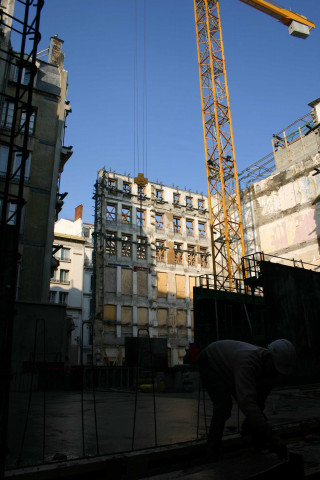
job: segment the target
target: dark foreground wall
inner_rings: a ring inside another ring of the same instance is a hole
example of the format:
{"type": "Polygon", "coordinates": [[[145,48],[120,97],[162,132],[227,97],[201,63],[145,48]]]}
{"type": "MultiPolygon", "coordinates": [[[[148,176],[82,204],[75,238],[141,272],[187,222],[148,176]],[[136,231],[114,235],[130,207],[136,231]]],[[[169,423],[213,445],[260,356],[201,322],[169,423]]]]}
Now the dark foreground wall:
{"type": "Polygon", "coordinates": [[[271,340],[278,338],[287,338],[295,344],[298,355],[298,375],[308,376],[311,381],[320,381],[320,311],[319,307],[320,299],[320,273],[300,268],[286,266],[269,262],[261,262],[264,295],[266,306],[266,314],[267,338],[271,340]]]}
{"type": "Polygon", "coordinates": [[[293,342],[296,347],[298,358],[297,373],[295,377],[295,383],[310,383],[320,381],[320,273],[296,267],[291,267],[269,262],[260,262],[260,273],[259,280],[262,284],[264,294],[262,298],[201,288],[194,288],[194,327],[195,343],[201,348],[218,339],[234,339],[265,346],[277,338],[286,338],[293,342]]]}

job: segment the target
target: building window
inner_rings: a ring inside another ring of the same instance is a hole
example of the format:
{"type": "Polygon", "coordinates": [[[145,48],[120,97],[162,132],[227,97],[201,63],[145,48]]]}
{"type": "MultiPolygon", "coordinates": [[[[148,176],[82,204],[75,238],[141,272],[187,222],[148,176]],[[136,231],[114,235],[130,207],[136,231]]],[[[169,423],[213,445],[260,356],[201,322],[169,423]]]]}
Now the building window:
{"type": "Polygon", "coordinates": [[[163,230],[164,225],[163,218],[163,214],[157,214],[156,212],[155,217],[155,225],[157,230],[163,230]]]}
{"type": "MultiPolygon", "coordinates": [[[[29,85],[31,78],[31,68],[27,67],[23,67],[22,69],[21,82],[22,85],[29,85]]],[[[15,82],[18,82],[19,67],[18,66],[14,66],[14,68],[11,80],[15,82]]]]}
{"type": "Polygon", "coordinates": [[[108,178],[108,182],[107,184],[109,189],[115,190],[117,187],[117,183],[116,179],[114,179],[108,178]]]}
{"type": "Polygon", "coordinates": [[[191,245],[188,245],[188,249],[187,247],[188,253],[188,265],[191,266],[196,266],[196,251],[195,246],[191,245]]]}
{"type": "Polygon", "coordinates": [[[194,224],[193,220],[187,219],[186,222],[186,232],[188,236],[193,236],[194,232],[194,224]]]}
{"type": "Polygon", "coordinates": [[[106,212],[106,220],[109,221],[116,221],[116,204],[107,203],[106,212]]]}
{"type": "Polygon", "coordinates": [[[192,197],[186,197],[186,207],[191,208],[192,208],[193,204],[192,203],[192,197]]]}
{"type": "MultiPolygon", "coordinates": [[[[29,128],[28,132],[30,135],[34,134],[35,126],[35,112],[32,112],[30,116],[29,124],[29,128]]],[[[21,116],[20,125],[21,129],[21,133],[23,133],[25,128],[25,125],[27,117],[27,113],[26,111],[22,111],[21,116]]]]}
{"type": "Polygon", "coordinates": [[[15,203],[9,202],[8,205],[7,224],[10,225],[16,225],[17,208],[17,204],[15,203]]]}
{"type": "Polygon", "coordinates": [[[163,191],[158,189],[156,191],[156,200],[162,202],[163,200],[163,191]]]}
{"type": "Polygon", "coordinates": [[[123,234],[122,235],[122,246],[121,253],[122,257],[131,257],[132,255],[132,239],[131,235],[123,234]]]}
{"type": "Polygon", "coordinates": [[[140,197],[144,197],[145,195],[145,187],[141,186],[138,186],[138,196],[140,197]]]}
{"type": "Polygon", "coordinates": [[[68,293],[66,292],[59,292],[59,303],[62,304],[67,304],[68,300],[68,293]]]}
{"type": "Polygon", "coordinates": [[[127,207],[123,206],[122,209],[122,214],[121,219],[122,217],[122,223],[125,223],[130,224],[131,222],[131,207],[127,207]]]}
{"type": "Polygon", "coordinates": [[[204,200],[202,199],[198,199],[198,209],[202,211],[204,210],[204,200]]]}
{"type": "Polygon", "coordinates": [[[13,102],[5,101],[2,108],[1,123],[1,127],[7,128],[11,128],[12,127],[13,119],[14,108],[14,104],[13,102]]]}
{"type": "Polygon", "coordinates": [[[174,232],[176,233],[180,233],[181,229],[181,218],[179,217],[175,217],[173,218],[173,222],[174,232]]]}
{"type": "Polygon", "coordinates": [[[60,250],[60,259],[65,261],[69,261],[70,259],[70,250],[71,249],[67,248],[62,247],[60,250]]]}
{"type": "Polygon", "coordinates": [[[61,283],[69,283],[69,271],[67,270],[61,269],[60,272],[59,278],[61,283]]]}
{"type": "Polygon", "coordinates": [[[52,303],[56,303],[57,299],[57,291],[55,291],[51,290],[50,293],[49,302],[52,303]]]}
{"type": "MultiPolygon", "coordinates": [[[[13,174],[12,172],[13,178],[18,179],[20,178],[21,165],[22,161],[22,153],[20,150],[19,152],[15,152],[14,157],[13,174]]],[[[25,172],[24,176],[25,180],[28,180],[30,176],[30,172],[31,158],[32,154],[30,152],[25,163],[25,172]]]]}
{"type": "Polygon", "coordinates": [[[206,238],[206,225],[205,223],[199,222],[198,225],[198,233],[200,238],[206,238]]]}
{"type": "Polygon", "coordinates": [[[178,264],[183,264],[183,253],[182,244],[175,243],[174,245],[175,263],[178,264]]]}
{"type": "Polygon", "coordinates": [[[123,182],[123,192],[125,193],[129,193],[130,195],[131,191],[131,184],[127,182],[123,182]]]}
{"type": "Polygon", "coordinates": [[[175,205],[179,205],[180,203],[180,194],[178,193],[173,193],[173,202],[175,205]]]}
{"type": "Polygon", "coordinates": [[[117,254],[117,250],[116,233],[114,232],[106,232],[106,253],[110,255],[115,255],[117,254]]]}
{"type": "Polygon", "coordinates": [[[138,237],[137,242],[137,258],[140,259],[146,259],[147,257],[147,238],[145,237],[138,237]]]}
{"type": "Polygon", "coordinates": [[[165,241],[161,240],[157,240],[156,243],[156,258],[157,262],[165,262],[165,251],[166,253],[165,246],[165,241]]]}
{"type": "Polygon", "coordinates": [[[204,247],[200,247],[201,262],[201,266],[204,268],[207,268],[208,266],[208,249],[204,247]]]}
{"type": "Polygon", "coordinates": [[[144,226],[145,224],[145,211],[143,210],[139,210],[138,208],[137,213],[137,226],[144,226]]]}
{"type": "Polygon", "coordinates": [[[0,145],[0,175],[2,176],[6,176],[7,167],[8,161],[9,147],[8,147],[4,145],[0,145]]]}

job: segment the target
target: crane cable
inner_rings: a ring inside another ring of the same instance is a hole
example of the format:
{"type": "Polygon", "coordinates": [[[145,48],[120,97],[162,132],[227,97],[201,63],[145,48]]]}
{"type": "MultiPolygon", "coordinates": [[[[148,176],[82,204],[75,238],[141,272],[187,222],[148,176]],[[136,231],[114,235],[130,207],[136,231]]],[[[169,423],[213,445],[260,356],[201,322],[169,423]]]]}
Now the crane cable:
{"type": "Polygon", "coordinates": [[[147,177],[147,73],[146,60],[147,50],[146,45],[147,41],[146,28],[146,0],[143,0],[143,25],[142,40],[143,44],[141,49],[138,48],[139,40],[139,29],[138,0],[135,0],[134,7],[134,87],[133,85],[134,93],[134,129],[133,149],[134,151],[134,175],[136,175],[136,166],[139,174],[139,172],[144,173],[147,177]],[[139,66],[139,53],[142,49],[142,59],[143,63],[142,72],[142,83],[139,79],[140,75],[139,66]],[[142,161],[141,170],[140,169],[140,160],[142,161]],[[142,105],[140,105],[140,99],[142,99],[142,105]],[[142,150],[142,160],[140,153],[142,150]]]}

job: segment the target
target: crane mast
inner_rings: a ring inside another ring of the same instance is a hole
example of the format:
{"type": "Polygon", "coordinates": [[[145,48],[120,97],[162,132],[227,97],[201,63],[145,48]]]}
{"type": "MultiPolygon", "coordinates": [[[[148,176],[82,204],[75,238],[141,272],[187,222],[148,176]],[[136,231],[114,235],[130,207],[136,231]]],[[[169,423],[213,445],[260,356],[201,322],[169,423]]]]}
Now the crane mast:
{"type": "Polygon", "coordinates": [[[194,0],[194,6],[199,72],[205,154],[208,195],[208,202],[212,248],[214,283],[215,289],[227,289],[233,291],[236,286],[237,279],[242,280],[241,259],[245,254],[245,248],[240,200],[240,194],[236,163],[227,79],[218,0],[194,0]]]}

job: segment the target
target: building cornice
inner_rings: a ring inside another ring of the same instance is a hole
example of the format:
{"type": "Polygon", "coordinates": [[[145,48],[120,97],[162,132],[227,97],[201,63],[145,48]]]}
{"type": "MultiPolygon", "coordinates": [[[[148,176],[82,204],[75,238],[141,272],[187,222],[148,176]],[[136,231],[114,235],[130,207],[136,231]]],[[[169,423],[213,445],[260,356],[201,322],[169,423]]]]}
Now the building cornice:
{"type": "Polygon", "coordinates": [[[54,233],[54,238],[57,239],[61,239],[75,242],[84,244],[86,241],[84,237],[67,234],[56,232],[54,233]]]}

